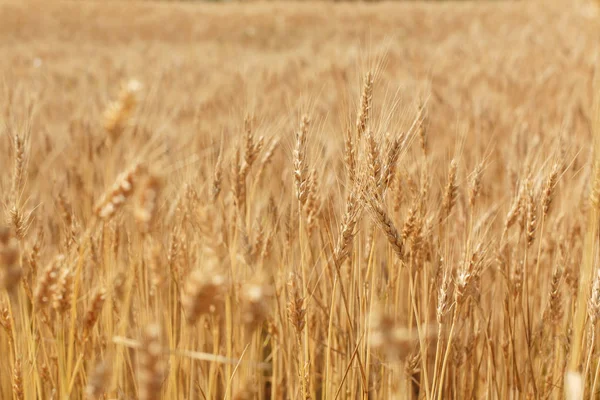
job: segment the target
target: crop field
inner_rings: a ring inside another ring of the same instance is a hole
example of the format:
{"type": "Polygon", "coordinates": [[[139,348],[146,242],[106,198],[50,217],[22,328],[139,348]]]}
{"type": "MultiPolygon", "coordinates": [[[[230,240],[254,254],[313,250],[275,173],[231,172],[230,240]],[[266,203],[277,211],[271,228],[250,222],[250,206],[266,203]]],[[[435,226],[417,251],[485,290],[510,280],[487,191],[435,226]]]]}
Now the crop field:
{"type": "Polygon", "coordinates": [[[31,2],[0,2],[0,399],[313,399],[580,399],[600,396],[600,161],[600,88],[599,61],[600,15],[595,4],[559,2],[201,3],[99,1],[31,2]]]}

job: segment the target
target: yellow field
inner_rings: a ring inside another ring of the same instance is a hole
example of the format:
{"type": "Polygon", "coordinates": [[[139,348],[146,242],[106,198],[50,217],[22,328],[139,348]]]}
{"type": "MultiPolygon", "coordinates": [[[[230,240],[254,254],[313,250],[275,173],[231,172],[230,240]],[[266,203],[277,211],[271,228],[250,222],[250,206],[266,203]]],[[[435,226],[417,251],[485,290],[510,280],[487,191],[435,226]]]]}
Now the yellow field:
{"type": "Polygon", "coordinates": [[[599,51],[600,17],[592,4],[563,5],[559,2],[325,3],[172,4],[171,2],[0,2],[0,194],[4,225],[0,225],[0,328],[0,399],[345,399],[592,398],[600,393],[597,329],[600,312],[600,274],[598,254],[600,203],[600,163],[594,168],[594,146],[600,138],[598,84],[594,83],[599,51]]]}

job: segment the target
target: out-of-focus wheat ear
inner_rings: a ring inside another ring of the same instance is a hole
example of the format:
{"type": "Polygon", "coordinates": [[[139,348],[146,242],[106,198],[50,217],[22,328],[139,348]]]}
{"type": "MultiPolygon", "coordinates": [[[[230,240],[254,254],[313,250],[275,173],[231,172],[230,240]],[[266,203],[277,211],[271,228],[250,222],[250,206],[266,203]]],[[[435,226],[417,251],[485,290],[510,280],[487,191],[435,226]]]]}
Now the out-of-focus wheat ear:
{"type": "Polygon", "coordinates": [[[3,229],[3,231],[0,235],[0,288],[6,289],[8,293],[13,293],[21,279],[23,272],[18,263],[19,257],[19,246],[17,240],[11,236],[8,229],[3,229]]]}
{"type": "Polygon", "coordinates": [[[307,220],[307,228],[310,234],[315,227],[321,208],[321,203],[319,182],[317,173],[315,169],[312,169],[309,176],[308,191],[309,191],[305,205],[306,216],[307,220]]]}
{"type": "Polygon", "coordinates": [[[226,280],[225,276],[212,270],[194,270],[191,274],[187,281],[181,301],[185,316],[189,324],[194,324],[202,314],[211,312],[215,314],[222,305],[223,299],[223,294],[226,284],[226,280]]]}
{"type": "Polygon", "coordinates": [[[415,227],[408,243],[410,252],[414,254],[420,255],[422,250],[426,250],[427,241],[431,238],[432,233],[434,224],[433,217],[426,219],[420,215],[415,222],[415,227]]]}
{"type": "Polygon", "coordinates": [[[21,358],[16,358],[12,371],[12,384],[13,394],[16,399],[20,400],[24,400],[23,376],[22,375],[22,367],[21,358]]]}
{"type": "Polygon", "coordinates": [[[476,199],[479,195],[481,191],[481,182],[484,166],[483,161],[478,163],[471,175],[469,183],[469,194],[468,199],[471,209],[474,207],[476,199]]]}
{"type": "Polygon", "coordinates": [[[125,296],[125,292],[126,276],[125,272],[122,270],[116,273],[112,280],[111,300],[112,300],[113,311],[118,315],[120,308],[121,304],[123,301],[125,296]]]}
{"type": "Polygon", "coordinates": [[[271,225],[274,229],[278,231],[280,230],[279,225],[279,220],[281,216],[280,208],[277,204],[273,195],[271,194],[268,201],[266,210],[266,214],[271,225]]]}
{"type": "Polygon", "coordinates": [[[140,400],[157,400],[162,398],[161,393],[165,370],[162,358],[161,331],[159,324],[150,324],[144,331],[140,349],[138,353],[138,394],[140,400]]]}
{"type": "Polygon", "coordinates": [[[279,143],[280,143],[279,139],[273,139],[264,154],[260,161],[261,167],[268,165],[271,162],[276,151],[279,147],[279,143]]]}
{"type": "Polygon", "coordinates": [[[104,112],[104,127],[110,138],[113,142],[117,140],[126,128],[130,118],[133,113],[134,112],[138,102],[137,98],[142,86],[140,82],[134,79],[132,79],[122,85],[117,99],[108,104],[108,105],[104,112]]]}
{"type": "Polygon", "coordinates": [[[112,251],[115,257],[118,257],[120,248],[122,247],[122,236],[123,230],[121,225],[111,220],[110,227],[110,237],[108,242],[106,243],[112,251]]]}
{"type": "Polygon", "coordinates": [[[105,389],[110,385],[109,379],[111,371],[108,364],[103,361],[99,361],[101,362],[97,363],[90,375],[86,388],[86,399],[91,400],[98,400],[102,399],[105,393],[105,389]]]}
{"type": "Polygon", "coordinates": [[[429,117],[424,103],[421,100],[419,107],[417,120],[419,121],[418,126],[418,130],[417,130],[419,138],[421,148],[424,155],[428,155],[428,131],[429,117]]]}
{"type": "Polygon", "coordinates": [[[220,194],[222,186],[223,150],[221,146],[214,168],[213,177],[210,193],[212,201],[215,202],[220,194]]]}
{"type": "Polygon", "coordinates": [[[352,130],[349,127],[346,131],[345,139],[344,154],[344,161],[349,182],[351,184],[355,181],[356,171],[356,147],[353,136],[352,130]]]}
{"type": "Polygon", "coordinates": [[[244,137],[245,147],[244,158],[245,162],[244,167],[244,175],[246,175],[249,168],[251,168],[258,156],[264,144],[264,137],[261,136],[257,141],[254,140],[253,129],[253,117],[247,115],[244,122],[244,127],[245,133],[244,137]]]}
{"type": "Polygon", "coordinates": [[[292,211],[290,206],[288,205],[285,210],[283,214],[284,228],[284,243],[287,249],[291,246],[296,237],[297,229],[296,230],[298,220],[292,217],[292,211]]]}
{"type": "Polygon", "coordinates": [[[258,257],[261,253],[265,238],[265,232],[264,227],[261,221],[258,218],[254,227],[255,233],[253,242],[248,244],[251,246],[249,253],[250,253],[250,257],[254,262],[258,257]]]}
{"type": "Polygon", "coordinates": [[[296,140],[294,152],[294,180],[296,187],[296,194],[301,206],[305,205],[308,194],[308,176],[307,149],[307,138],[310,121],[307,115],[301,117],[300,127],[296,132],[296,140]]]}
{"type": "Polygon", "coordinates": [[[402,142],[399,138],[395,138],[392,142],[387,154],[385,165],[384,165],[380,184],[384,187],[380,190],[383,192],[389,188],[394,178],[394,174],[396,169],[396,165],[401,152],[402,146],[402,142]]]}
{"type": "Polygon", "coordinates": [[[279,146],[279,140],[274,138],[270,143],[263,156],[260,161],[258,170],[256,174],[256,180],[258,183],[261,179],[267,166],[271,163],[275,153],[279,146]]]}
{"type": "Polygon", "coordinates": [[[37,233],[36,238],[31,249],[27,257],[28,264],[29,268],[28,275],[30,277],[34,277],[37,275],[38,267],[39,267],[40,251],[43,244],[44,238],[44,230],[40,227],[37,233]]]}
{"type": "Polygon", "coordinates": [[[370,345],[373,349],[381,351],[389,361],[405,360],[418,340],[418,335],[416,331],[407,329],[396,322],[394,317],[385,313],[380,305],[374,309],[370,316],[370,333],[369,337],[370,341],[370,345]]]}
{"type": "Polygon", "coordinates": [[[465,255],[465,259],[458,271],[455,280],[455,300],[458,305],[461,305],[469,296],[473,298],[477,296],[479,287],[478,289],[477,284],[479,280],[480,270],[478,266],[481,259],[482,251],[480,246],[476,246],[470,256],[465,255]]]}
{"type": "Polygon", "coordinates": [[[76,230],[76,220],[73,212],[73,208],[71,203],[65,194],[64,190],[60,190],[58,194],[58,201],[57,201],[63,222],[64,239],[65,247],[68,251],[73,243],[76,241],[78,236],[76,230]]]}
{"type": "Polygon", "coordinates": [[[522,198],[523,198],[521,189],[519,190],[516,196],[513,200],[511,207],[508,212],[505,219],[504,227],[504,231],[505,235],[509,228],[521,217],[523,211],[523,203],[522,198]]]}
{"type": "Polygon", "coordinates": [[[58,194],[58,203],[60,210],[61,215],[65,226],[71,226],[73,219],[73,208],[71,203],[62,189],[58,194]]]}
{"type": "Polygon", "coordinates": [[[50,371],[50,367],[48,366],[48,362],[44,361],[40,361],[38,367],[39,376],[44,384],[49,384],[49,386],[53,391],[52,376],[52,372],[50,371]]]}
{"type": "Polygon", "coordinates": [[[439,217],[441,219],[447,218],[455,205],[458,192],[457,177],[457,162],[454,158],[450,164],[447,177],[447,182],[445,187],[443,200],[442,205],[442,210],[443,214],[439,217]]]}
{"type": "Polygon", "coordinates": [[[64,315],[66,313],[71,309],[72,296],[73,292],[73,282],[74,278],[73,273],[66,263],[62,263],[62,269],[59,273],[59,277],[56,283],[56,289],[54,293],[53,304],[54,309],[60,314],[64,315]]]}
{"type": "Polygon", "coordinates": [[[134,215],[138,223],[141,232],[145,233],[149,232],[152,227],[153,222],[156,216],[156,211],[159,193],[162,186],[162,181],[156,173],[149,173],[143,180],[139,188],[135,206],[134,215]]]}
{"type": "Polygon", "coordinates": [[[600,210],[600,161],[596,161],[592,173],[590,200],[591,205],[597,210],[600,210]]]}
{"type": "Polygon", "coordinates": [[[243,286],[241,294],[241,301],[242,305],[241,316],[241,320],[245,327],[247,332],[252,332],[264,322],[268,317],[270,313],[268,300],[273,296],[274,292],[271,287],[265,284],[250,283],[243,286]]]}
{"type": "Polygon", "coordinates": [[[181,244],[181,238],[176,226],[174,226],[171,232],[170,237],[170,241],[169,248],[167,254],[167,260],[168,268],[170,272],[173,279],[177,282],[179,282],[181,272],[179,269],[179,259],[181,244]]]}
{"type": "Polygon", "coordinates": [[[48,264],[38,279],[34,293],[34,303],[41,308],[46,307],[52,299],[55,291],[55,284],[57,280],[61,265],[64,263],[65,259],[63,255],[60,255],[55,257],[53,261],[48,264]]]}
{"type": "Polygon", "coordinates": [[[393,197],[393,207],[394,213],[399,214],[402,208],[405,198],[405,193],[403,189],[404,188],[403,181],[403,176],[399,173],[394,174],[393,197]]]}
{"type": "Polygon", "coordinates": [[[406,186],[411,197],[417,197],[419,194],[419,188],[417,182],[415,182],[415,180],[411,175],[407,175],[406,178],[406,186]]]}
{"type": "Polygon", "coordinates": [[[15,293],[18,283],[21,281],[23,273],[22,269],[18,265],[14,264],[0,270],[0,288],[4,288],[8,293],[15,293]]]}
{"type": "Polygon", "coordinates": [[[11,233],[10,228],[9,228],[5,226],[0,226],[0,245],[6,246],[9,242],[11,238],[11,233]]]}
{"type": "Polygon", "coordinates": [[[541,204],[542,202],[542,209],[543,217],[546,218],[548,214],[554,197],[554,193],[560,171],[560,164],[557,162],[555,162],[550,173],[546,179],[543,190],[541,204]]]}
{"type": "Polygon", "coordinates": [[[150,293],[153,297],[157,292],[163,285],[168,271],[165,271],[164,265],[161,261],[161,248],[159,244],[151,240],[147,249],[147,261],[148,269],[150,276],[150,293]]]}
{"type": "Polygon", "coordinates": [[[246,213],[246,178],[244,165],[248,165],[241,158],[240,150],[236,149],[232,166],[232,180],[231,184],[232,188],[234,204],[241,219],[244,220],[246,213]]]}
{"type": "Polygon", "coordinates": [[[523,265],[522,261],[514,264],[510,272],[511,273],[510,278],[511,289],[511,293],[516,300],[522,295],[524,272],[523,265]]]}
{"type": "Polygon", "coordinates": [[[105,288],[101,287],[95,292],[92,298],[90,305],[84,317],[83,322],[84,337],[89,337],[101,313],[106,297],[107,293],[105,288]]]}
{"type": "Polygon", "coordinates": [[[143,170],[142,166],[138,163],[134,163],[129,169],[119,175],[110,189],[106,191],[94,207],[94,212],[96,216],[102,219],[108,219],[114,215],[123,205],[126,201],[133,193],[137,180],[143,170]]]}
{"type": "Polygon", "coordinates": [[[371,110],[372,106],[372,95],[374,80],[374,76],[371,70],[365,74],[364,78],[361,98],[361,102],[357,117],[356,125],[357,137],[360,140],[365,132],[367,131],[369,123],[371,110]]]}
{"type": "Polygon", "coordinates": [[[593,327],[600,318],[600,269],[598,269],[594,278],[591,291],[590,296],[588,303],[588,313],[590,324],[593,327]]]}
{"type": "Polygon", "coordinates": [[[255,384],[252,384],[248,382],[244,384],[243,384],[241,388],[233,395],[233,400],[253,400],[259,398],[257,389],[255,384]]]}
{"type": "Polygon", "coordinates": [[[26,166],[26,154],[24,137],[17,133],[13,134],[13,144],[14,158],[12,182],[11,195],[11,203],[16,206],[23,187],[25,164],[26,166]]]}
{"type": "Polygon", "coordinates": [[[563,319],[564,311],[563,312],[562,296],[560,288],[561,280],[562,282],[563,273],[562,269],[556,269],[553,273],[550,285],[550,288],[548,298],[548,304],[543,316],[543,320],[549,322],[552,326],[557,327],[563,319]]]}
{"type": "Polygon", "coordinates": [[[267,236],[262,247],[262,249],[260,253],[260,259],[264,261],[269,259],[271,253],[273,240],[275,235],[275,231],[271,231],[267,236]]]}
{"type": "Polygon", "coordinates": [[[416,225],[419,214],[419,208],[416,199],[410,209],[409,207],[408,213],[403,226],[402,231],[401,237],[403,241],[407,241],[412,235],[415,230],[416,225]]]}
{"type": "Polygon", "coordinates": [[[292,277],[288,282],[289,294],[289,298],[287,307],[288,319],[294,328],[298,338],[300,338],[306,323],[306,316],[305,299],[301,296],[296,279],[292,277]]]}

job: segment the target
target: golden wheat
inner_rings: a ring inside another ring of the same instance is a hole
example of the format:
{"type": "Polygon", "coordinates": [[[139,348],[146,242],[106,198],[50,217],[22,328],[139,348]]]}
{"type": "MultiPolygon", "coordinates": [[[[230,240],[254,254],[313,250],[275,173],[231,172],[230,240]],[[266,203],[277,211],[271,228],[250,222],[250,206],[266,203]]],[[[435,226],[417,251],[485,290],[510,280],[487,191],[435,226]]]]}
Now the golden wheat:
{"type": "Polygon", "coordinates": [[[590,4],[565,5],[552,1],[511,3],[245,4],[166,4],[118,2],[45,3],[37,7],[8,2],[0,5],[1,70],[0,104],[0,199],[4,216],[0,226],[0,399],[393,399],[596,399],[600,393],[598,236],[600,208],[600,86],[595,81],[600,21],[590,4]]]}

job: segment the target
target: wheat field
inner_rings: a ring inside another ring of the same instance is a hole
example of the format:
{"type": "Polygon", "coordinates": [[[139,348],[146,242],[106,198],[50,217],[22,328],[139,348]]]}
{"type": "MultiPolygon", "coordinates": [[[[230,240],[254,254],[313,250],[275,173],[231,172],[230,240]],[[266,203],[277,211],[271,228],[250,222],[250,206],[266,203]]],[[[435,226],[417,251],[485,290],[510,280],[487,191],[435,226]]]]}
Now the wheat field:
{"type": "Polygon", "coordinates": [[[597,74],[600,22],[597,6],[586,3],[541,2],[275,3],[216,4],[143,2],[51,2],[0,2],[0,334],[0,399],[548,399],[598,398],[600,394],[600,346],[597,337],[600,314],[600,165],[595,147],[600,147],[600,86],[597,74]]]}

